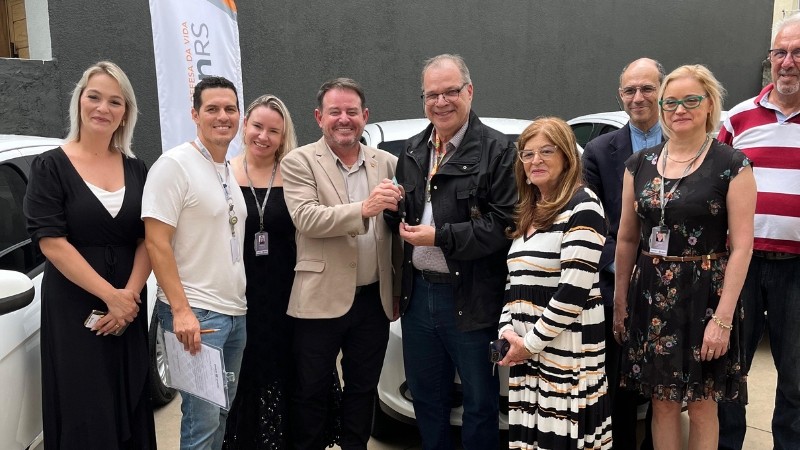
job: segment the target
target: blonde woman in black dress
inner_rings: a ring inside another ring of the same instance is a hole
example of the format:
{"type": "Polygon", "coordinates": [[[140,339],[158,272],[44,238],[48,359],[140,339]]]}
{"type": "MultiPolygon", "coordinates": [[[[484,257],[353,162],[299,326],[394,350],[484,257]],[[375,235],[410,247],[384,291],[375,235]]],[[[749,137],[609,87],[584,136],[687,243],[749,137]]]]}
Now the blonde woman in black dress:
{"type": "Polygon", "coordinates": [[[130,147],[138,112],[135,97],[128,79],[119,67],[109,62],[100,62],[86,70],[75,88],[70,105],[70,131],[63,146],[41,154],[33,162],[24,206],[29,232],[47,259],[42,284],[41,338],[44,439],[46,449],[107,450],[156,448],[155,433],[149,394],[148,319],[144,287],[151,268],[143,242],[144,227],[140,217],[142,192],[146,176],[145,164],[134,157],[130,147]],[[93,309],[107,313],[89,329],[83,325],[93,309]]]}
{"type": "MultiPolygon", "coordinates": [[[[244,261],[247,280],[246,296],[248,301],[247,324],[247,344],[244,352],[238,390],[228,418],[224,449],[280,450],[292,448],[289,403],[294,389],[295,367],[292,350],[293,320],[286,312],[293,282],[296,257],[295,230],[284,199],[280,162],[287,152],[297,147],[295,131],[289,111],[281,100],[273,95],[263,95],[252,102],[245,112],[243,133],[244,152],[230,160],[234,175],[243,193],[248,209],[245,231],[244,261]]],[[[332,387],[339,381],[332,376],[332,387]]]]}

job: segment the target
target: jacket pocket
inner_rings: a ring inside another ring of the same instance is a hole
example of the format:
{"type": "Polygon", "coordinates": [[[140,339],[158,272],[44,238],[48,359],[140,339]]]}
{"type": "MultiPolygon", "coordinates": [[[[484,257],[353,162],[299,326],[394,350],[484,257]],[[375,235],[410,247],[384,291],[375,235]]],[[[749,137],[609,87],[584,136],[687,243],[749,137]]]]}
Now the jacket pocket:
{"type": "Polygon", "coordinates": [[[473,187],[471,188],[457,191],[456,196],[459,206],[459,210],[463,211],[465,205],[468,209],[470,219],[479,219],[482,215],[480,204],[477,197],[477,187],[473,187]]]}
{"type": "Polygon", "coordinates": [[[296,263],[295,270],[297,272],[313,272],[320,273],[324,271],[325,265],[325,261],[319,260],[301,260],[296,263]]]}

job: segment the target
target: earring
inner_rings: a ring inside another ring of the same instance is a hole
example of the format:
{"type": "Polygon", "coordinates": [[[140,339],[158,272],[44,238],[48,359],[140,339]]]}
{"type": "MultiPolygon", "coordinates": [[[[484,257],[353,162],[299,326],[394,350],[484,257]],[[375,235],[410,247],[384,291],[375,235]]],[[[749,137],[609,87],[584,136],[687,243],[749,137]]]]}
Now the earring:
{"type": "Polygon", "coordinates": [[[124,118],[121,122],[121,126],[124,127],[125,127],[126,122],[125,122],[124,118]]]}
{"type": "Polygon", "coordinates": [[[526,178],[526,184],[529,185],[531,184],[531,180],[528,178],[526,178]]]}

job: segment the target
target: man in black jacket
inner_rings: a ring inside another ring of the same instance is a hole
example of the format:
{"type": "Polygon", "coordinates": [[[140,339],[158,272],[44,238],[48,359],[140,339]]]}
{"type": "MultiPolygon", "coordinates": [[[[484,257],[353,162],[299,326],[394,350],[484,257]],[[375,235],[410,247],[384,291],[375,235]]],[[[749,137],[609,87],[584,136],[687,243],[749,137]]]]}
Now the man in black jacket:
{"type": "Polygon", "coordinates": [[[457,369],[463,388],[462,442],[465,449],[487,450],[498,447],[499,382],[488,357],[488,343],[496,337],[507,275],[506,258],[510,242],[505,233],[513,224],[513,212],[517,199],[513,169],[516,158],[515,146],[501,133],[483,125],[471,109],[473,89],[468,70],[461,56],[444,54],[427,60],[422,72],[422,94],[426,115],[433,124],[420,134],[408,140],[398,159],[396,178],[405,190],[405,208],[399,212],[385,212],[387,223],[399,232],[405,243],[401,305],[405,373],[414,401],[415,414],[425,449],[453,449],[450,433],[450,414],[454,376],[457,369]]]}

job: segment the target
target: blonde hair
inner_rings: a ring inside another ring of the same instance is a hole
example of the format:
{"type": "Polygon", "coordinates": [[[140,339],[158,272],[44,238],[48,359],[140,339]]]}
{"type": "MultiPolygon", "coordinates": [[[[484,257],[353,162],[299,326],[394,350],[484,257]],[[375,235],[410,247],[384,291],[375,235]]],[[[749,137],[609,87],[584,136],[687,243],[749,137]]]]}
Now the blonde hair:
{"type": "Polygon", "coordinates": [[[275,154],[275,160],[279,161],[291,150],[297,147],[297,141],[296,134],[290,114],[284,103],[277,97],[271,94],[267,94],[259,97],[252,102],[247,108],[245,112],[245,120],[249,119],[253,110],[259,107],[266,107],[275,111],[282,117],[284,121],[283,138],[281,143],[275,154]]]}
{"type": "MultiPolygon", "coordinates": [[[[722,108],[723,98],[726,92],[719,81],[715,78],[712,72],[703,65],[697,64],[695,65],[684,65],[679,67],[666,76],[659,91],[659,101],[663,100],[665,90],[669,83],[678,79],[685,78],[692,78],[700,83],[711,104],[711,110],[706,120],[705,128],[707,133],[713,132],[720,120],[722,108]]],[[[672,131],[665,122],[663,109],[659,107],[659,118],[664,134],[670,138],[674,137],[672,131]]]]}
{"type": "Polygon", "coordinates": [[[80,129],[82,124],[80,114],[80,98],[91,77],[98,74],[105,74],[116,80],[120,87],[125,101],[125,113],[119,127],[114,131],[111,141],[112,147],[129,157],[135,157],[131,149],[133,134],[138,114],[138,107],[132,86],[127,76],[117,65],[109,61],[101,61],[86,69],[73,91],[69,107],[70,125],[69,131],[65,139],[69,141],[80,141],[80,129]]]}
{"type": "Polygon", "coordinates": [[[519,195],[519,201],[515,209],[515,230],[510,234],[510,238],[516,238],[524,235],[531,226],[537,229],[547,229],[552,225],[560,212],[564,209],[575,193],[583,184],[583,174],[581,159],[578,153],[576,139],[571,127],[562,119],[555,117],[542,117],[534,120],[519,136],[517,148],[521,150],[529,140],[540,134],[544,136],[556,146],[558,150],[564,157],[564,170],[559,181],[557,190],[551,199],[543,199],[539,189],[533,184],[528,184],[523,162],[518,157],[514,169],[517,188],[519,195]]]}

